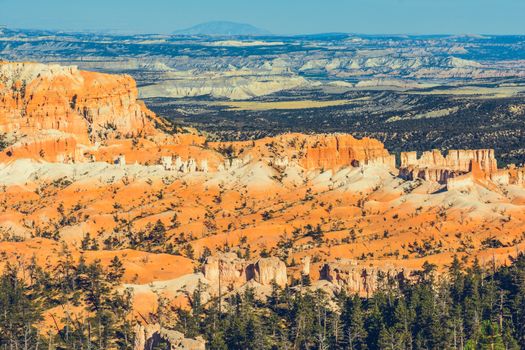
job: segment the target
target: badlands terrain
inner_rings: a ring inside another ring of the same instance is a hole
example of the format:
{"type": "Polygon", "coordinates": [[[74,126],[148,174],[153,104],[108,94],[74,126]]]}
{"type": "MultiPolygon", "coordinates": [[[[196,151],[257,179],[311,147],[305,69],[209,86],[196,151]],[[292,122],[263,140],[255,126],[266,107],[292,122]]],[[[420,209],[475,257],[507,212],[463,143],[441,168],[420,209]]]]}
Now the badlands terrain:
{"type": "MultiPolygon", "coordinates": [[[[227,35],[201,36],[199,28],[170,35],[113,35],[109,33],[74,33],[22,30],[3,28],[0,32],[0,57],[13,61],[35,61],[77,66],[82,69],[129,74],[137,81],[140,96],[154,112],[173,121],[179,126],[197,128],[211,140],[222,141],[248,140],[290,132],[313,133],[349,133],[357,137],[371,137],[382,141],[389,150],[397,155],[405,151],[492,148],[496,150],[501,167],[511,163],[522,164],[525,160],[523,119],[525,115],[523,100],[525,72],[525,40],[523,36],[393,36],[346,34],[279,36],[250,31],[258,36],[227,35]]],[[[215,24],[215,30],[228,30],[228,26],[215,24]]]]}
{"type": "MultiPolygon", "coordinates": [[[[315,134],[288,133],[246,141],[212,141],[197,129],[173,124],[155,114],[138,99],[139,92],[131,76],[88,72],[73,66],[0,62],[0,253],[2,266],[35,264],[48,271],[59,269],[65,256],[109,266],[117,256],[124,271],[116,287],[132,291],[133,318],[140,321],[136,349],[142,349],[150,334],[162,334],[153,317],[165,299],[177,306],[191,305],[191,292],[204,290],[208,298],[252,287],[262,296],[270,296],[273,284],[295,286],[307,279],[310,287],[332,293],[342,290],[368,297],[376,290],[378,274],[409,274],[431,263],[442,273],[456,257],[469,266],[477,259],[481,266],[502,266],[525,248],[525,170],[515,165],[500,167],[497,152],[487,149],[390,153],[380,140],[341,133],[315,134]]],[[[59,303],[44,312],[46,328],[60,327],[63,318],[80,311],[77,306],[59,303]]],[[[182,337],[182,341],[199,348],[202,343],[182,337]]]]}

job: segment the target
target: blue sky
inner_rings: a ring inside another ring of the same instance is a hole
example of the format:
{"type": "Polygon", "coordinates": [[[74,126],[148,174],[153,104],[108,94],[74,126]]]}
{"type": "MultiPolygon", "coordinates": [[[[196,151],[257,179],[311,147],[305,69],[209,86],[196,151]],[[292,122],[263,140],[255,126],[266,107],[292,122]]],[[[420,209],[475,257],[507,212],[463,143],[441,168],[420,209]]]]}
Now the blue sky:
{"type": "Polygon", "coordinates": [[[40,28],[70,30],[109,30],[145,33],[167,33],[203,22],[215,20],[226,20],[253,24],[277,34],[336,32],[371,33],[383,34],[398,33],[423,34],[525,34],[525,0],[0,0],[0,24],[21,28],[40,28]]]}

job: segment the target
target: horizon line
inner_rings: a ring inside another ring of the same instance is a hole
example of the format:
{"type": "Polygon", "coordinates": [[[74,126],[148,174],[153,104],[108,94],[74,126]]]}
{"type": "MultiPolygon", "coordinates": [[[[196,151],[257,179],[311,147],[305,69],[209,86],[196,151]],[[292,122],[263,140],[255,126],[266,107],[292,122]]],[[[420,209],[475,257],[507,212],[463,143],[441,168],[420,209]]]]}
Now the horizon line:
{"type": "Polygon", "coordinates": [[[84,33],[101,34],[114,36],[127,35],[159,35],[187,37],[290,37],[303,36],[326,35],[343,35],[366,36],[525,36],[525,33],[501,33],[497,34],[489,33],[477,33],[473,32],[457,33],[415,33],[405,32],[407,33],[393,32],[389,33],[385,32],[381,33],[377,32],[349,32],[339,31],[292,33],[281,33],[255,34],[234,34],[230,35],[216,34],[176,34],[175,32],[182,29],[176,29],[171,32],[160,32],[138,31],[123,29],[63,29],[53,28],[31,27],[15,27],[0,24],[0,30],[5,29],[27,31],[48,31],[69,34],[80,34],[84,33]]]}

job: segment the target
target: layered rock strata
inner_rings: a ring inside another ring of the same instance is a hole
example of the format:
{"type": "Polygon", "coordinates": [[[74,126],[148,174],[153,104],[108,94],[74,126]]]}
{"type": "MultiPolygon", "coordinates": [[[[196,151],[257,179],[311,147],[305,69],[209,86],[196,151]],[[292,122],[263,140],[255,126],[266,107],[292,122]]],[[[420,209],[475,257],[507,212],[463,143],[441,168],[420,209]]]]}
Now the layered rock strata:
{"type": "Polygon", "coordinates": [[[380,141],[368,138],[357,139],[348,134],[323,134],[309,135],[292,133],[245,142],[221,143],[210,143],[212,147],[218,150],[227,150],[239,159],[264,159],[269,163],[281,168],[293,162],[306,169],[328,169],[336,170],[342,167],[368,165],[383,165],[391,168],[395,168],[395,156],[390,154],[380,141]]]}
{"type": "Polygon", "coordinates": [[[64,160],[81,161],[81,154],[78,150],[80,145],[87,147],[101,141],[113,139],[151,136],[161,132],[155,127],[163,123],[137,99],[138,93],[135,81],[128,75],[112,75],[82,71],[73,66],[46,65],[35,63],[16,63],[0,62],[0,134],[12,142],[2,153],[2,158],[31,156],[51,161],[60,161],[64,160]]]}
{"type": "Polygon", "coordinates": [[[445,157],[439,150],[435,150],[424,152],[418,159],[417,152],[402,152],[400,156],[401,165],[400,168],[400,176],[408,180],[421,179],[446,184],[450,178],[453,178],[463,174],[471,172],[471,164],[474,162],[479,165],[480,169],[485,173],[489,175],[497,171],[497,163],[494,150],[490,149],[481,149],[477,150],[449,150],[445,157]]]}

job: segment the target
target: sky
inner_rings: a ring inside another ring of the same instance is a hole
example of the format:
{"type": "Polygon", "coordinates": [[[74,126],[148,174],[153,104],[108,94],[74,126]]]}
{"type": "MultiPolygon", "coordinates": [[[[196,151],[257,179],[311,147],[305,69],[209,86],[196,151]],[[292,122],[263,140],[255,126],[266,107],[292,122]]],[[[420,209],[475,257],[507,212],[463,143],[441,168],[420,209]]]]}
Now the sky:
{"type": "Polygon", "coordinates": [[[207,21],[224,20],[251,24],[277,34],[301,34],[337,32],[372,34],[525,34],[525,0],[0,0],[0,25],[16,28],[49,29],[72,31],[113,31],[125,33],[168,33],[207,21]]]}

